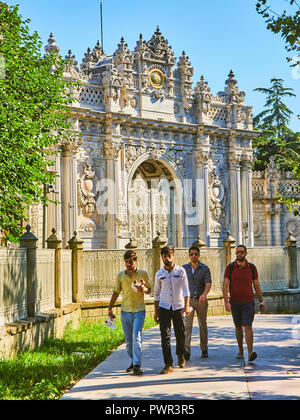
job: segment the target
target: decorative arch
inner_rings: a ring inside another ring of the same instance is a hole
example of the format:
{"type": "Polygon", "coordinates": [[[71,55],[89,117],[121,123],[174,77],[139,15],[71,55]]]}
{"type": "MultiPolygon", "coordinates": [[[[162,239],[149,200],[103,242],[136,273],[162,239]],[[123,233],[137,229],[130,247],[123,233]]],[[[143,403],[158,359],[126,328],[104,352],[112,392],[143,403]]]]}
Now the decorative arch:
{"type": "Polygon", "coordinates": [[[155,162],[159,162],[165,166],[170,173],[172,178],[170,187],[174,187],[174,200],[173,215],[171,215],[173,225],[177,227],[173,233],[175,236],[177,232],[177,237],[175,237],[175,241],[174,245],[182,248],[182,240],[183,234],[182,229],[184,217],[183,203],[184,185],[184,180],[182,175],[179,169],[169,156],[162,154],[158,156],[153,156],[153,152],[149,151],[143,154],[136,159],[132,165],[128,174],[126,189],[127,191],[128,207],[127,205],[128,213],[128,220],[130,220],[130,211],[129,200],[131,196],[131,187],[134,176],[139,167],[145,162],[149,160],[154,160],[155,162]]]}

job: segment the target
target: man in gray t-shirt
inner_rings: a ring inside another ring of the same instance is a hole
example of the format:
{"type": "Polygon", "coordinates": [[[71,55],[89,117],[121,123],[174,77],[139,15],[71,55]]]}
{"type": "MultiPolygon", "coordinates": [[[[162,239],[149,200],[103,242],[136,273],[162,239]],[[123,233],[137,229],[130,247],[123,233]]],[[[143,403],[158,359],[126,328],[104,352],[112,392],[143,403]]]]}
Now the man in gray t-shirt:
{"type": "Polygon", "coordinates": [[[185,318],[185,359],[189,361],[191,353],[191,340],[194,315],[196,311],[197,315],[200,332],[200,346],[202,353],[201,357],[204,358],[208,357],[208,340],[207,317],[207,311],[208,307],[207,296],[211,288],[211,275],[209,267],[199,261],[200,251],[198,247],[192,246],[189,250],[190,263],[183,265],[187,275],[190,292],[190,305],[192,309],[190,315],[185,318]]]}

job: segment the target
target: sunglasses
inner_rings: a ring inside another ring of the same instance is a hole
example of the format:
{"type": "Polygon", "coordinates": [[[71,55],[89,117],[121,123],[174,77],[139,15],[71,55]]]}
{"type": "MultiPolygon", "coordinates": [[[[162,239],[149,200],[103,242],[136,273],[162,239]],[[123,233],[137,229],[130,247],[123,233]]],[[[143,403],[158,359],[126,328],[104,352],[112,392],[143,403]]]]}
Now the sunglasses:
{"type": "Polygon", "coordinates": [[[243,251],[236,251],[236,254],[245,254],[245,252],[243,251]]]}
{"type": "Polygon", "coordinates": [[[196,252],[192,252],[188,255],[193,256],[195,256],[193,255],[197,256],[200,254],[196,252]]]}
{"type": "Polygon", "coordinates": [[[137,257],[133,257],[133,258],[126,260],[125,259],[125,263],[131,263],[136,261],[137,259],[137,257]]]}

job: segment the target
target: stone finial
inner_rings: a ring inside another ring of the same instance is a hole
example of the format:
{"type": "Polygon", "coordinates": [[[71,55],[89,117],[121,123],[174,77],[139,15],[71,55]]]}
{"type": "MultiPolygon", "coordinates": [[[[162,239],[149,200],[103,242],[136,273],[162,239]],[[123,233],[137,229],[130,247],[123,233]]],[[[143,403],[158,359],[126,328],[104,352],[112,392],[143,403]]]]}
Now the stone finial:
{"type": "Polygon", "coordinates": [[[46,240],[47,244],[47,248],[50,249],[57,249],[61,248],[61,245],[62,241],[57,235],[56,230],[54,227],[52,230],[52,235],[46,240]]]}
{"type": "Polygon", "coordinates": [[[67,68],[70,71],[74,70],[78,72],[79,72],[78,66],[78,62],[76,61],[75,56],[72,52],[70,48],[67,55],[65,55],[65,60],[68,61],[67,68]]]}
{"type": "Polygon", "coordinates": [[[128,244],[126,246],[125,244],[125,249],[134,249],[138,248],[138,247],[132,238],[130,238],[130,240],[128,244]]]}
{"type": "Polygon", "coordinates": [[[296,247],[297,241],[297,240],[293,235],[291,231],[289,231],[288,234],[288,236],[285,241],[285,246],[292,246],[296,247]]]}
{"type": "Polygon", "coordinates": [[[75,230],[74,235],[68,242],[69,246],[72,250],[83,249],[83,245],[84,241],[79,237],[77,232],[75,230]]]}
{"type": "Polygon", "coordinates": [[[227,240],[230,241],[235,241],[235,238],[232,237],[230,231],[228,231],[227,234],[227,240]]]}
{"type": "Polygon", "coordinates": [[[200,236],[198,236],[196,241],[193,242],[192,246],[195,246],[201,249],[202,248],[206,247],[206,243],[205,242],[201,240],[200,236]]]}
{"type": "Polygon", "coordinates": [[[52,32],[50,35],[50,38],[48,40],[48,45],[46,45],[45,49],[46,53],[50,54],[53,53],[59,53],[60,49],[60,48],[56,43],[56,41],[52,32]]]}
{"type": "Polygon", "coordinates": [[[153,248],[159,248],[163,247],[166,243],[167,242],[166,238],[162,238],[160,232],[157,232],[157,236],[153,239],[152,244],[153,244],[153,248]]]}
{"type": "Polygon", "coordinates": [[[26,230],[26,231],[20,238],[20,247],[23,248],[36,248],[36,244],[38,240],[38,239],[31,231],[31,227],[28,223],[25,228],[26,230]]]}
{"type": "Polygon", "coordinates": [[[103,48],[101,45],[99,40],[98,39],[97,43],[92,52],[92,58],[95,63],[98,63],[101,59],[104,55],[105,56],[103,48]]]}

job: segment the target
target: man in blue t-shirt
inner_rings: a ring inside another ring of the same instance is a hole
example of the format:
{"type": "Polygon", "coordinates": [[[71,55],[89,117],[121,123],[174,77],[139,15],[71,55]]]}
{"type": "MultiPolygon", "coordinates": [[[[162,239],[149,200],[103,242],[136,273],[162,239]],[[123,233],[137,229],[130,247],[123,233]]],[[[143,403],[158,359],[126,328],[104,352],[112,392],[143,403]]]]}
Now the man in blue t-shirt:
{"type": "Polygon", "coordinates": [[[189,361],[191,353],[191,340],[194,315],[196,311],[200,332],[200,348],[202,352],[202,358],[208,357],[208,340],[207,317],[207,311],[208,307],[207,296],[211,288],[211,275],[209,267],[199,261],[200,251],[197,246],[192,246],[189,250],[190,263],[183,265],[187,275],[190,292],[190,301],[191,311],[190,315],[185,318],[185,359],[189,361]]]}

